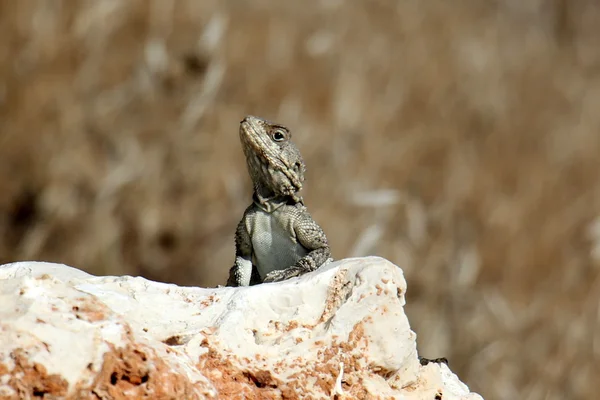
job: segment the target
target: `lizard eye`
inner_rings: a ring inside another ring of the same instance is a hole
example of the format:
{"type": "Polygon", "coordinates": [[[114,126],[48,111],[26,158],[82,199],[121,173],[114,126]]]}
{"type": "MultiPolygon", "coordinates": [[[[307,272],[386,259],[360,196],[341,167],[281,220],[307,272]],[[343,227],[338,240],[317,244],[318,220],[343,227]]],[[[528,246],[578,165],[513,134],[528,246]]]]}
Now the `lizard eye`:
{"type": "Polygon", "coordinates": [[[281,129],[277,129],[273,132],[272,136],[273,140],[277,142],[281,142],[287,139],[287,132],[281,129]]]}

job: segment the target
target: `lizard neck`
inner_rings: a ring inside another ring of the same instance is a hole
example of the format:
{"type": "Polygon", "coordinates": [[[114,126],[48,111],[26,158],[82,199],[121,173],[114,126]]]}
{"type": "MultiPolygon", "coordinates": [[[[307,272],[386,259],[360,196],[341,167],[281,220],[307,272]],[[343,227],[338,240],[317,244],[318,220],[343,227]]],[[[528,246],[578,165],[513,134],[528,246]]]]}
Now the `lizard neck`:
{"type": "Polygon", "coordinates": [[[259,193],[255,191],[253,195],[253,202],[261,209],[266,212],[271,213],[285,205],[294,205],[299,203],[303,205],[303,201],[302,197],[282,196],[262,197],[259,193]]]}

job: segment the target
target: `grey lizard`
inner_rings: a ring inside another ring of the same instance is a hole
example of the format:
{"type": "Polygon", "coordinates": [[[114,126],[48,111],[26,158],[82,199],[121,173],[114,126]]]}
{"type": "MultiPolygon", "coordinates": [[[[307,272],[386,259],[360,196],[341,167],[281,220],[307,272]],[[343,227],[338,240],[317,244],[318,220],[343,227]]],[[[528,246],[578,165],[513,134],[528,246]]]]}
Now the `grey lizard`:
{"type": "Polygon", "coordinates": [[[282,281],[314,270],[330,259],[330,250],[326,236],[320,226],[314,221],[304,205],[299,193],[302,187],[306,167],[299,151],[291,140],[291,133],[286,127],[252,116],[247,116],[240,124],[239,135],[247,163],[248,171],[254,186],[253,202],[245,211],[242,219],[237,227],[235,236],[236,254],[235,262],[229,273],[228,286],[246,286],[266,282],[282,281]]]}

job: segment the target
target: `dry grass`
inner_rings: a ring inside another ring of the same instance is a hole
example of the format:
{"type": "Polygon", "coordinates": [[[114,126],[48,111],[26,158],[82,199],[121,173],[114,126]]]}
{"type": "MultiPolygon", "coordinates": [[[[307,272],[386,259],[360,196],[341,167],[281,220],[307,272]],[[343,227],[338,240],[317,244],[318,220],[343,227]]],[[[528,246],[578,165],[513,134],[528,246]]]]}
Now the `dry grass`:
{"type": "Polygon", "coordinates": [[[257,114],[291,126],[309,167],[304,197],[312,213],[327,232],[336,258],[377,253],[402,266],[409,282],[409,312],[424,356],[447,356],[460,378],[489,399],[594,399],[600,361],[600,6],[594,0],[406,1],[342,1],[274,2],[128,0],[62,1],[0,1],[0,263],[29,258],[62,262],[100,274],[133,274],[190,285],[222,284],[233,259],[233,230],[250,198],[250,187],[237,135],[238,121],[246,114],[257,114]]]}

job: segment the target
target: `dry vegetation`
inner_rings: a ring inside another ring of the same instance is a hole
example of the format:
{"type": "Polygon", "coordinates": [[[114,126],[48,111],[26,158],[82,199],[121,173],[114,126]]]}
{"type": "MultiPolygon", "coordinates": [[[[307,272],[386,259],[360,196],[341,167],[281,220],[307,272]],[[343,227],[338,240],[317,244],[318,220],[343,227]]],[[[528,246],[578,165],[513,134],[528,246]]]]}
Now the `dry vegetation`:
{"type": "Polygon", "coordinates": [[[250,187],[237,135],[238,122],[246,113],[264,116],[290,126],[308,164],[305,202],[329,236],[335,258],[376,253],[404,267],[409,284],[408,310],[424,356],[448,356],[454,370],[470,387],[490,399],[595,399],[600,366],[600,6],[596,0],[312,1],[305,2],[162,0],[0,1],[0,262],[30,259],[62,262],[100,274],[130,274],[188,285],[222,284],[233,259],[233,231],[250,197],[250,187]]]}

